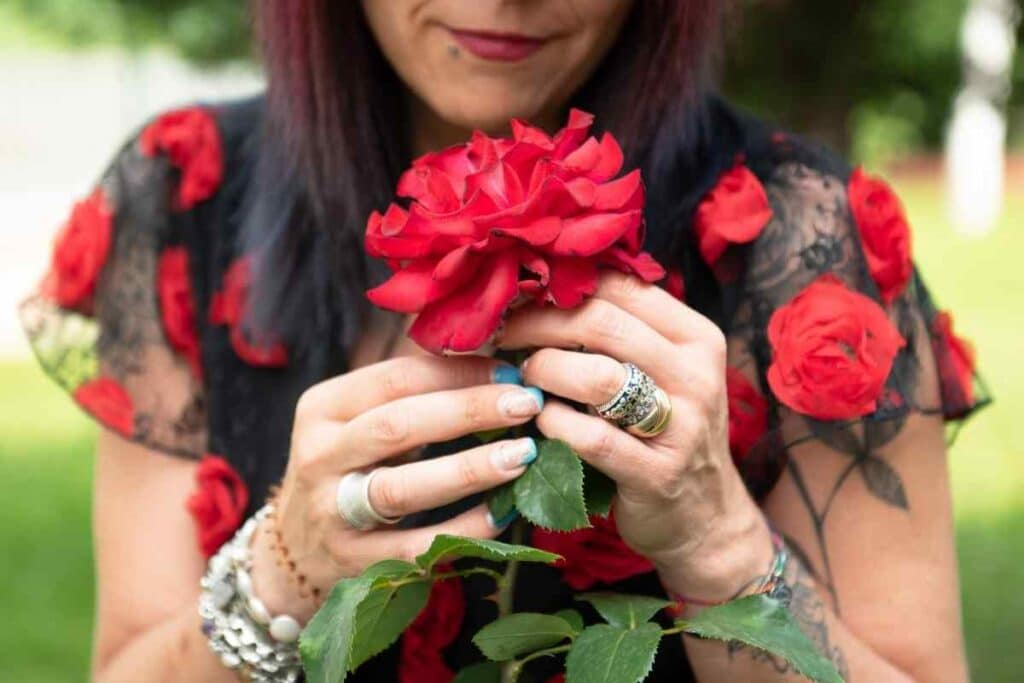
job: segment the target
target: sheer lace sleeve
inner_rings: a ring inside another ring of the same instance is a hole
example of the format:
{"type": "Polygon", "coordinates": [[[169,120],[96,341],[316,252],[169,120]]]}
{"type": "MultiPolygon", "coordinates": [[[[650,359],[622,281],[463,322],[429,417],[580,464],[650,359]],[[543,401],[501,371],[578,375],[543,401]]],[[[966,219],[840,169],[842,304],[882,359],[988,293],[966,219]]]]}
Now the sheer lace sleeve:
{"type": "Polygon", "coordinates": [[[815,438],[854,458],[870,489],[893,505],[903,506],[902,491],[886,487],[885,462],[873,454],[895,436],[911,412],[938,414],[956,424],[988,399],[975,371],[971,346],[953,334],[949,313],[937,312],[911,258],[911,236],[899,200],[884,182],[856,171],[849,175],[819,169],[798,161],[788,161],[765,173],[748,196],[760,196],[761,217],[743,238],[750,239],[731,264],[726,256],[712,266],[723,277],[737,280],[726,288],[734,301],[728,326],[731,447],[739,467],[754,495],[764,496],[778,479],[791,446],[815,438]]]}
{"type": "Polygon", "coordinates": [[[105,427],[148,447],[189,458],[201,457],[206,445],[206,423],[199,343],[189,275],[189,254],[176,233],[175,217],[189,207],[182,203],[187,172],[181,169],[181,154],[161,146],[160,131],[152,126],[122,149],[91,194],[75,205],[55,241],[50,268],[36,292],[21,305],[20,313],[29,341],[44,370],[69,393],[82,408],[105,427]]]}

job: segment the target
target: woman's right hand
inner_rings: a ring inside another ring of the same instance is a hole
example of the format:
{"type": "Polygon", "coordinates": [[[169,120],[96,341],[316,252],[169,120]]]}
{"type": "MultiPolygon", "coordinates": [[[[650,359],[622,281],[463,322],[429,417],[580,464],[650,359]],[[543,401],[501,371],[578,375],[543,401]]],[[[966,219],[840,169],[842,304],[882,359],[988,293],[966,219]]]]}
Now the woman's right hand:
{"type": "Polygon", "coordinates": [[[296,408],[288,466],[276,502],[275,518],[263,523],[275,527],[295,569],[287,567],[268,527],[259,529],[253,541],[253,589],[273,614],[288,613],[304,622],[319,606],[314,599],[302,596],[294,578],[299,574],[325,594],[337,580],[357,575],[376,561],[392,558],[410,560],[427,549],[438,533],[492,539],[502,530],[482,504],[441,524],[408,530],[384,526],[367,531],[356,530],[340,516],[336,504],[337,483],[346,473],[381,468],[370,484],[369,497],[374,510],[388,518],[440,507],[515,479],[536,456],[536,446],[530,438],[497,441],[443,457],[400,464],[389,462],[428,444],[447,441],[476,432],[524,424],[541,412],[541,392],[504,382],[518,382],[518,371],[491,359],[467,356],[448,358],[417,356],[402,357],[367,366],[311,387],[301,396],[296,408]]]}

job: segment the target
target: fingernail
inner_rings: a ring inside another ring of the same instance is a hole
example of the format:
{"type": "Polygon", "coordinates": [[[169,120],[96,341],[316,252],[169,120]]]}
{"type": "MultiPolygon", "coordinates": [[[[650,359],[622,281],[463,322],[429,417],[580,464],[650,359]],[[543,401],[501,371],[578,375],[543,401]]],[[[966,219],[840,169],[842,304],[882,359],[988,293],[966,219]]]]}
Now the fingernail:
{"type": "Polygon", "coordinates": [[[537,448],[533,439],[528,437],[511,442],[505,443],[492,451],[491,456],[492,463],[497,470],[516,470],[533,462],[537,456],[537,448]]]}
{"type": "Polygon", "coordinates": [[[505,416],[516,418],[529,417],[538,414],[543,406],[543,398],[538,389],[531,387],[507,392],[501,395],[498,401],[498,408],[505,416]]]}
{"type": "Polygon", "coordinates": [[[513,508],[512,510],[499,520],[495,520],[491,512],[488,511],[487,516],[487,522],[492,528],[499,529],[503,529],[519,518],[519,513],[517,509],[513,508]]]}
{"type": "Polygon", "coordinates": [[[522,376],[519,369],[512,365],[508,364],[499,364],[492,370],[492,379],[493,383],[502,384],[513,384],[522,385],[522,376]]]}
{"type": "Polygon", "coordinates": [[[535,401],[538,407],[538,412],[543,409],[545,401],[543,391],[537,387],[533,386],[528,386],[530,387],[525,387],[525,391],[531,394],[535,401]]]}

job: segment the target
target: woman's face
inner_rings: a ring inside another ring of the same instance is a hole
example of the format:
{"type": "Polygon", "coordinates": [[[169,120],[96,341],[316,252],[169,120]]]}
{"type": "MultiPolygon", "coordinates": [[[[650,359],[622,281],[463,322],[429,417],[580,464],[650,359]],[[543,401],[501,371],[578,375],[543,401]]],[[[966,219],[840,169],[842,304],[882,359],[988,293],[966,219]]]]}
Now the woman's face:
{"type": "Polygon", "coordinates": [[[444,122],[462,128],[480,128],[493,133],[502,130],[513,116],[541,124],[552,124],[575,91],[583,84],[615,40],[634,0],[361,0],[370,27],[387,59],[413,94],[444,122]]]}

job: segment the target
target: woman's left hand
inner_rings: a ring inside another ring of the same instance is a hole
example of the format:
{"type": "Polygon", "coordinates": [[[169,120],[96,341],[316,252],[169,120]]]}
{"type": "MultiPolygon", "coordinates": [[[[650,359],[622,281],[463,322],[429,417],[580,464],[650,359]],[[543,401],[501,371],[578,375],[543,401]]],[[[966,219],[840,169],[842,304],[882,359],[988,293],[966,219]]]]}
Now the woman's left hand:
{"type": "Polygon", "coordinates": [[[716,325],[659,288],[618,273],[605,274],[595,295],[575,310],[529,307],[510,315],[498,344],[504,349],[538,348],[523,366],[524,381],[554,395],[593,406],[608,402],[627,378],[623,362],[631,362],[647,373],[672,401],[672,415],[666,430],[651,439],[640,439],[596,415],[584,414],[557,400],[548,401],[536,424],[547,437],[564,440],[584,459],[618,482],[614,516],[622,537],[630,546],[653,561],[666,584],[676,591],[716,599],[729,597],[748,579],[764,571],[765,558],[771,554],[764,518],[747,492],[729,454],[725,375],[726,341],[716,325]]]}

